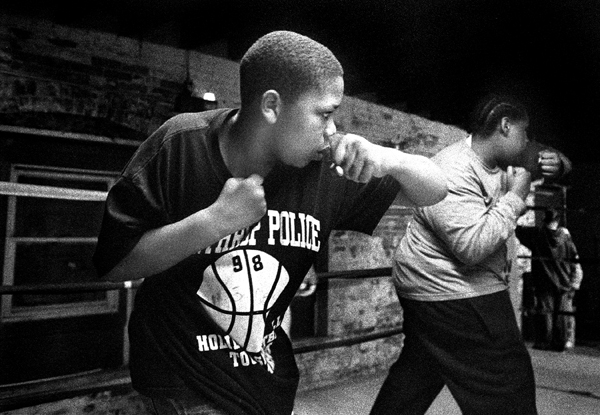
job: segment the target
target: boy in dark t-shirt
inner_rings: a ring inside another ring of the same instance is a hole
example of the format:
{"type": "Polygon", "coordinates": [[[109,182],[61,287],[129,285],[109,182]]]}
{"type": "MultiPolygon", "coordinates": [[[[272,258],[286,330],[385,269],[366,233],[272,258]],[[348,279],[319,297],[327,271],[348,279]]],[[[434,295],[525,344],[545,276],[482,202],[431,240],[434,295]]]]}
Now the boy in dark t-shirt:
{"type": "Polygon", "coordinates": [[[343,99],[343,71],[337,59],[321,44],[294,32],[278,31],[263,36],[245,53],[240,66],[241,109],[221,109],[202,113],[180,114],[167,121],[141,145],[108,195],[102,227],[94,260],[100,274],[114,281],[146,278],[137,293],[129,327],[131,346],[131,371],[133,386],[159,414],[164,407],[206,408],[207,413],[246,414],[291,414],[299,376],[290,341],[280,326],[283,315],[332,229],[345,229],[371,233],[396,196],[409,205],[431,205],[445,197],[447,188],[441,171],[427,158],[376,145],[355,134],[337,134],[332,115],[343,99]],[[338,175],[330,173],[332,161],[344,172],[338,175]]]}

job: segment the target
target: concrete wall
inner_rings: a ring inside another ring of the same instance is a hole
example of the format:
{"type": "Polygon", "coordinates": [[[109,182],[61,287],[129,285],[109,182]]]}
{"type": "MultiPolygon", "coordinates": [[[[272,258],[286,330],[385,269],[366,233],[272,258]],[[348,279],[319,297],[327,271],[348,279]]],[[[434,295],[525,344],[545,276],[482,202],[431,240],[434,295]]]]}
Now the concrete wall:
{"type": "MultiPolygon", "coordinates": [[[[190,73],[199,92],[214,91],[220,107],[238,106],[237,62],[107,34],[58,26],[47,22],[27,20],[9,16],[0,16],[0,125],[100,135],[115,138],[141,140],[174,114],[174,102],[185,80],[189,61],[190,73]]],[[[409,152],[429,156],[464,136],[464,132],[456,128],[347,96],[336,117],[340,129],[364,135],[375,142],[409,152]]],[[[328,301],[328,335],[341,337],[401,326],[401,311],[388,277],[356,281],[337,281],[331,283],[328,301]]],[[[298,355],[302,375],[301,388],[321,386],[346,377],[387,368],[401,350],[399,336],[352,346],[298,355]]],[[[337,270],[387,267],[412,211],[394,204],[371,237],[350,232],[336,232],[331,236],[329,270],[337,270]]],[[[143,413],[135,394],[114,396],[107,392],[8,413],[14,414],[49,413],[129,414],[143,413]]]]}

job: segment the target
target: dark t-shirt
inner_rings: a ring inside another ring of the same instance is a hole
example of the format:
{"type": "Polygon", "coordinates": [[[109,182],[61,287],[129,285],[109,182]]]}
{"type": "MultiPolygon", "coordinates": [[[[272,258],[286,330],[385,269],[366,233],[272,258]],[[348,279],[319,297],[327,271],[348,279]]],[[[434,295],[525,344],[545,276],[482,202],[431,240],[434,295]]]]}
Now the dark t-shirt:
{"type": "MultiPolygon", "coordinates": [[[[142,393],[167,397],[180,397],[195,393],[213,402],[231,414],[291,414],[298,381],[298,372],[290,341],[279,325],[301,282],[333,229],[345,229],[371,233],[399,190],[399,182],[388,176],[361,185],[332,175],[325,162],[313,162],[303,169],[278,166],[265,178],[264,185],[268,212],[260,221],[227,237],[161,273],[145,279],[137,293],[129,327],[131,347],[130,364],[133,386],[142,393]]],[[[218,144],[218,130],[236,110],[222,109],[203,113],[182,114],[170,119],[141,145],[108,195],[103,223],[94,260],[100,274],[108,272],[132,249],[146,231],[178,221],[213,204],[230,175],[223,161],[218,144]]]]}

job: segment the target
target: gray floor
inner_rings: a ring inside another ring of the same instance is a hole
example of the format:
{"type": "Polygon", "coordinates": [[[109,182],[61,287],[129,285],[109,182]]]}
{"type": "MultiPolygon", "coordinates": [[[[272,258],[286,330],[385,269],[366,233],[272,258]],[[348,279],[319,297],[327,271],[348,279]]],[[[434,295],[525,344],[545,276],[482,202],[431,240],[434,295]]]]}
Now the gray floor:
{"type": "MultiPolygon", "coordinates": [[[[560,353],[530,349],[537,381],[537,398],[539,415],[600,415],[600,349],[594,348],[577,347],[574,351],[560,353]]],[[[296,404],[295,415],[367,415],[386,374],[368,377],[342,382],[332,387],[299,393],[296,404]]],[[[460,411],[448,390],[444,389],[427,413],[427,415],[461,415],[460,411]]]]}

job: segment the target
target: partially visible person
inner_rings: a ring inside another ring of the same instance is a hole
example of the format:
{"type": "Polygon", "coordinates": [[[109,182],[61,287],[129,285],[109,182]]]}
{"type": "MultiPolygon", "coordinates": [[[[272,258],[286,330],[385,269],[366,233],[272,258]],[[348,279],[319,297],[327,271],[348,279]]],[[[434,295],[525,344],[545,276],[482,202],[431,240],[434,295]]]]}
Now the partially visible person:
{"type": "Polygon", "coordinates": [[[397,196],[407,204],[424,205],[439,202],[447,193],[444,174],[430,159],[374,144],[359,135],[336,133],[333,115],[342,102],[344,89],[342,66],[328,48],[303,35],[287,31],[276,31],[259,38],[244,55],[240,64],[241,107],[177,115],[158,128],[139,148],[109,192],[94,260],[100,276],[111,281],[145,278],[138,291],[129,324],[132,385],[156,414],[291,415],[299,376],[290,340],[280,325],[285,312],[333,229],[345,229],[371,233],[397,196]],[[332,173],[331,164],[337,165],[342,174],[332,173]]]}
{"type": "Polygon", "coordinates": [[[525,200],[529,193],[532,177],[557,178],[569,170],[571,164],[562,154],[530,142],[527,133],[529,118],[525,107],[515,99],[492,95],[483,100],[473,112],[469,137],[442,150],[432,158],[448,176],[448,197],[435,205],[416,209],[394,257],[393,275],[403,312],[404,344],[398,360],[392,366],[371,410],[372,415],[424,414],[443,387],[447,386],[465,415],[537,414],[534,376],[530,356],[522,339],[508,292],[508,278],[512,259],[506,246],[514,237],[517,220],[526,209],[525,200]]]}
{"type": "Polygon", "coordinates": [[[576,291],[579,290],[583,277],[583,273],[576,247],[567,228],[560,225],[560,214],[555,209],[549,209],[545,211],[543,223],[538,227],[517,227],[516,234],[520,242],[531,250],[532,260],[531,280],[534,297],[534,304],[532,321],[533,325],[534,341],[533,347],[537,349],[561,351],[575,347],[575,314],[574,299],[576,291]]]}

